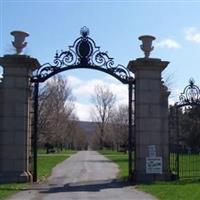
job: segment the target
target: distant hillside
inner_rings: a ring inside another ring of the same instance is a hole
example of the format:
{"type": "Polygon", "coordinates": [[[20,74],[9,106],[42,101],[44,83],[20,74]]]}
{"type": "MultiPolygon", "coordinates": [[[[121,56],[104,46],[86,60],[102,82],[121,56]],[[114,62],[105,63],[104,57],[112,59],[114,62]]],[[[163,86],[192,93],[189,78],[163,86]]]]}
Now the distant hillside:
{"type": "Polygon", "coordinates": [[[84,131],[88,136],[95,133],[96,127],[96,122],[83,121],[79,121],[77,122],[79,127],[81,127],[79,128],[84,130],[84,131]]]}

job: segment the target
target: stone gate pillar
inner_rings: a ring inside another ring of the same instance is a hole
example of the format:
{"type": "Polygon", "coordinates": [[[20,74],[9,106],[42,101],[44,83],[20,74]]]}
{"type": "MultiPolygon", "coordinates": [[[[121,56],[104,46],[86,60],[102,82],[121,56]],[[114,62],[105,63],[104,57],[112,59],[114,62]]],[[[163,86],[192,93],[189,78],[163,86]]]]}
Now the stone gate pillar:
{"type": "Polygon", "coordinates": [[[30,119],[30,98],[31,94],[30,85],[30,76],[33,70],[36,66],[40,66],[37,60],[28,56],[22,55],[6,55],[0,58],[0,64],[4,69],[3,79],[2,86],[2,92],[0,108],[0,182],[22,182],[29,181],[31,177],[29,170],[30,142],[30,126],[31,128],[30,119]]]}
{"type": "Polygon", "coordinates": [[[168,99],[169,93],[161,80],[161,73],[167,66],[169,62],[158,59],[146,58],[139,58],[129,62],[128,68],[135,74],[135,102],[136,100],[135,108],[136,130],[135,136],[136,138],[136,152],[135,165],[134,180],[138,182],[148,182],[158,180],[168,180],[170,175],[169,170],[169,149],[168,126],[168,99]]]}

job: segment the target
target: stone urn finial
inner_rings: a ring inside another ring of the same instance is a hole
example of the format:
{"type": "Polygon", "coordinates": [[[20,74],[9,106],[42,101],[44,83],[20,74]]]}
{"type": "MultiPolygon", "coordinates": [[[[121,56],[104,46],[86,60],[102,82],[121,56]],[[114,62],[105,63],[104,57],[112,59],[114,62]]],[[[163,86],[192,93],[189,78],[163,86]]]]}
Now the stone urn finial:
{"type": "Polygon", "coordinates": [[[150,53],[154,48],[152,45],[152,41],[156,39],[154,36],[148,35],[142,35],[144,36],[140,36],[138,39],[142,41],[142,45],[140,45],[141,50],[144,52],[145,58],[149,58],[150,54],[150,53]]]}
{"type": "Polygon", "coordinates": [[[13,37],[14,35],[14,41],[12,43],[16,50],[16,54],[20,54],[25,46],[27,45],[27,42],[24,42],[26,37],[30,36],[29,35],[28,33],[21,31],[13,31],[10,33],[13,37]]]}

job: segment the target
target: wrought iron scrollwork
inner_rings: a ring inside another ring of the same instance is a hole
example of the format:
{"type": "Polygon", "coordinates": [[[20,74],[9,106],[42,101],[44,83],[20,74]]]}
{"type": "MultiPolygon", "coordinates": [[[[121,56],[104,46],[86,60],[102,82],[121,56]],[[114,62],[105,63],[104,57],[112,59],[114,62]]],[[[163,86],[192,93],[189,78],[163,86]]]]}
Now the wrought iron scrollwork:
{"type": "Polygon", "coordinates": [[[195,84],[194,80],[192,79],[189,80],[189,85],[185,87],[184,91],[181,94],[179,98],[180,101],[178,105],[180,106],[185,105],[200,105],[200,88],[196,85],[195,84]]]}
{"type": "Polygon", "coordinates": [[[42,82],[57,73],[63,71],[70,69],[81,68],[85,68],[94,69],[98,70],[103,71],[113,76],[119,80],[124,83],[128,83],[133,80],[128,69],[122,65],[114,66],[114,59],[109,56],[107,52],[100,51],[100,47],[96,46],[96,45],[93,39],[89,37],[89,29],[84,26],[80,31],[81,37],[77,38],[72,46],[69,46],[69,49],[66,51],[61,51],[59,54],[57,51],[52,64],[46,63],[38,68],[32,78],[32,82],[42,82]]]}

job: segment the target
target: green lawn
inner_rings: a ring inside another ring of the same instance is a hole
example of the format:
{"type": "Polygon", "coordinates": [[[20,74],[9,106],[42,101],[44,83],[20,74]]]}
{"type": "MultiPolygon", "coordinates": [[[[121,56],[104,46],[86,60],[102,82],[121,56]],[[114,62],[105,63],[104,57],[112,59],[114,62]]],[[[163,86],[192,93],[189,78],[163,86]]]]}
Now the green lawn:
{"type": "MultiPolygon", "coordinates": [[[[197,180],[183,180],[183,179],[179,181],[169,182],[158,182],[150,184],[140,184],[135,186],[140,190],[150,193],[156,197],[160,200],[199,200],[200,198],[200,180],[196,179],[197,180]]],[[[120,174],[123,178],[128,176],[128,155],[119,152],[107,150],[102,150],[104,151],[98,151],[110,159],[118,164],[120,169],[120,174]]],[[[180,158],[182,159],[180,163],[184,168],[184,165],[186,161],[186,159],[189,159],[186,155],[184,159],[184,157],[180,158]]],[[[191,161],[195,160],[196,159],[190,157],[191,161]]]]}
{"type": "MultiPolygon", "coordinates": [[[[70,155],[78,151],[73,150],[63,149],[61,152],[59,149],[59,151],[52,154],[70,154],[70,155]]],[[[43,148],[39,148],[38,150],[38,154],[44,154],[49,155],[53,153],[47,154],[46,153],[46,149],[43,148]]]]}
{"type": "Polygon", "coordinates": [[[185,154],[181,154],[179,155],[180,171],[180,177],[194,176],[197,175],[195,176],[200,176],[200,155],[198,154],[193,154],[189,155],[185,154]]]}
{"type": "Polygon", "coordinates": [[[150,193],[158,198],[158,199],[163,200],[199,200],[200,198],[200,180],[179,180],[181,181],[169,182],[157,182],[153,184],[145,184],[137,185],[136,187],[141,190],[146,192],[150,193]]]}
{"type": "MultiPolygon", "coordinates": [[[[51,173],[53,167],[59,163],[63,161],[75,152],[76,151],[64,151],[66,152],[62,152],[59,154],[48,154],[48,156],[47,156],[44,154],[39,154],[38,159],[38,181],[44,181],[51,173]]],[[[30,187],[30,184],[28,183],[16,183],[12,184],[0,184],[0,200],[2,200],[14,193],[19,191],[25,188],[30,187]]]]}
{"type": "Polygon", "coordinates": [[[58,155],[53,154],[49,154],[48,156],[43,155],[39,155],[38,158],[38,181],[44,181],[51,173],[53,167],[57,164],[63,161],[70,156],[66,155],[68,156],[64,155],[62,155],[56,154],[58,155]]]}
{"type": "Polygon", "coordinates": [[[2,200],[14,193],[22,190],[23,189],[27,188],[28,186],[28,184],[15,183],[13,184],[0,184],[0,200],[2,200]]]}

